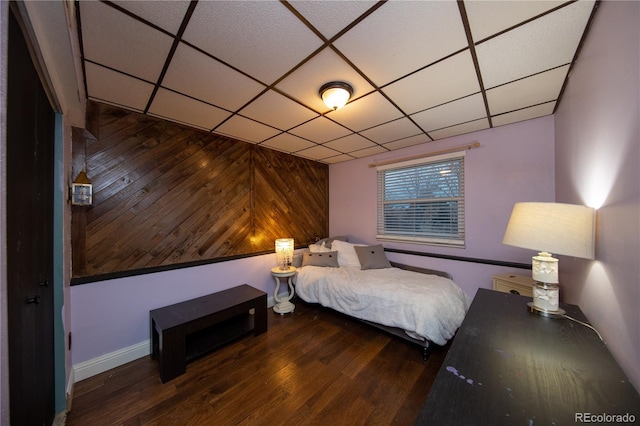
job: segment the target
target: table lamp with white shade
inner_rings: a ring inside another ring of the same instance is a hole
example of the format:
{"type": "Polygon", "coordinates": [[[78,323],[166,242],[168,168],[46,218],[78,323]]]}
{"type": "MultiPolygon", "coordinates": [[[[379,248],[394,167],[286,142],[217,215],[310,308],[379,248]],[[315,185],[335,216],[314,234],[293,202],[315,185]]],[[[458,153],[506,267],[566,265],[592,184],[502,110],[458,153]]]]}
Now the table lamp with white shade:
{"type": "Polygon", "coordinates": [[[535,282],[533,290],[533,302],[528,304],[532,311],[541,315],[549,317],[561,317],[565,312],[559,306],[558,259],[553,257],[551,253],[589,259],[594,259],[595,219],[595,210],[589,207],[570,204],[543,202],[524,202],[515,204],[504,236],[503,243],[514,246],[536,250],[545,250],[532,257],[532,277],[535,282]]]}

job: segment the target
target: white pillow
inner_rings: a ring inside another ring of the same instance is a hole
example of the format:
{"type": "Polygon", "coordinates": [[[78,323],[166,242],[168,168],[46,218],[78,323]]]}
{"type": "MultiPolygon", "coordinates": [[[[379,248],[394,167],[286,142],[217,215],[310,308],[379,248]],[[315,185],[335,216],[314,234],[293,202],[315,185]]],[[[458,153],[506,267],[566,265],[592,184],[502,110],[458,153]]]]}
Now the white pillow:
{"type": "Polygon", "coordinates": [[[358,257],[355,251],[354,246],[363,246],[363,244],[353,244],[346,242],[338,240],[333,240],[331,250],[338,252],[338,264],[341,266],[350,266],[361,267],[358,257]]]}
{"type": "Polygon", "coordinates": [[[326,247],[324,241],[323,243],[317,244],[312,244],[308,246],[310,252],[313,253],[322,253],[329,252],[333,249],[326,247]]]}

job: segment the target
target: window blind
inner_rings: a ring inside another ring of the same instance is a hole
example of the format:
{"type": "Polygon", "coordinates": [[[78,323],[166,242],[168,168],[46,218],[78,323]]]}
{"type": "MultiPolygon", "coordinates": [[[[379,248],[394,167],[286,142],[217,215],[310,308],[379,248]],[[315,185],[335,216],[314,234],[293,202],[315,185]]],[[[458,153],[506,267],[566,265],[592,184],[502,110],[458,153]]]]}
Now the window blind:
{"type": "Polygon", "coordinates": [[[377,238],[459,246],[464,245],[465,235],[464,181],[464,151],[441,156],[378,167],[377,238]]]}

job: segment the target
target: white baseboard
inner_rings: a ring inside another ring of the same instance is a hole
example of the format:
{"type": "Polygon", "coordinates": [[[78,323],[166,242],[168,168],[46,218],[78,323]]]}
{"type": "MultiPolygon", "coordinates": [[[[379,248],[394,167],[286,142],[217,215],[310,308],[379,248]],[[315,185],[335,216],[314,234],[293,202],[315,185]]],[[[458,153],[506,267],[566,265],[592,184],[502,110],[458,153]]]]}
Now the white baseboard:
{"type": "Polygon", "coordinates": [[[71,368],[66,388],[66,410],[68,413],[71,409],[72,405],[74,388],[75,380],[75,369],[71,368]]]}
{"type": "Polygon", "coordinates": [[[80,381],[109,370],[150,354],[150,341],[146,340],[137,344],[101,356],[75,365],[73,367],[73,372],[76,382],[80,381]]]}
{"type": "MultiPolygon", "coordinates": [[[[70,383],[74,383],[96,375],[150,354],[150,339],[139,343],[81,363],[74,365],[71,374],[70,383]]],[[[270,309],[276,303],[272,295],[267,298],[267,305],[270,309]]],[[[73,393],[68,391],[67,393],[73,393]]]]}

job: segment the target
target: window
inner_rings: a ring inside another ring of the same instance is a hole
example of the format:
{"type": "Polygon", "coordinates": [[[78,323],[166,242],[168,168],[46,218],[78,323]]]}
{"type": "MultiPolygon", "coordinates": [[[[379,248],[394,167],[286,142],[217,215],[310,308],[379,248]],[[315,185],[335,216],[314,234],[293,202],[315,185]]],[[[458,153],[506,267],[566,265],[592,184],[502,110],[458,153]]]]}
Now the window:
{"type": "Polygon", "coordinates": [[[378,210],[377,239],[394,240],[453,246],[464,246],[465,241],[464,196],[464,165],[465,151],[382,166],[378,167],[378,210]]]}

